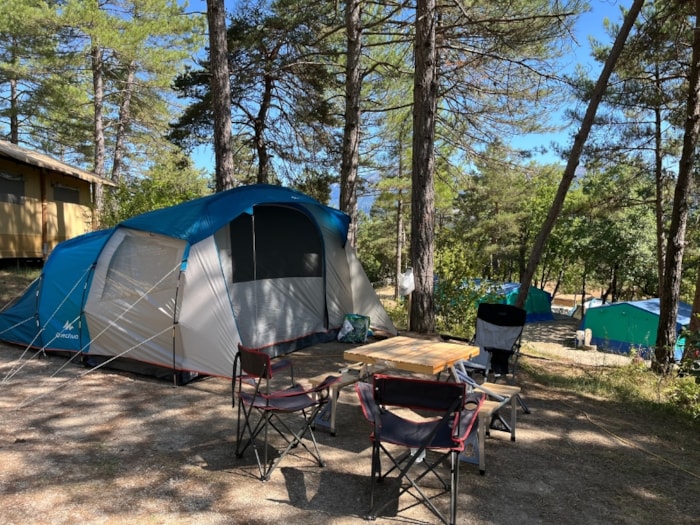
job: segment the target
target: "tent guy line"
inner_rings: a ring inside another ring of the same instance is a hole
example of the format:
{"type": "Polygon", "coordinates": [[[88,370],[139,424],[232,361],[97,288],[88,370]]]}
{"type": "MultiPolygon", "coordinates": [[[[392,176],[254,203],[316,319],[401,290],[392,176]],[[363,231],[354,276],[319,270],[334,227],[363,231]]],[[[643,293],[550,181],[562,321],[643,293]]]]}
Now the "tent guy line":
{"type": "Polygon", "coordinates": [[[667,464],[677,470],[685,473],[697,479],[700,479],[700,475],[667,458],[647,449],[640,445],[615,433],[605,426],[597,422],[591,417],[589,413],[563,400],[560,400],[561,404],[569,408],[573,411],[578,412],[583,415],[588,422],[621,443],[631,448],[638,450],[667,464]]]}
{"type": "MultiPolygon", "coordinates": [[[[44,326],[40,326],[36,334],[30,342],[26,345],[25,352],[19,357],[17,361],[21,361],[26,353],[34,344],[37,339],[39,339],[43,332],[45,327],[55,316],[81,282],[89,273],[95,265],[91,264],[86,269],[70,290],[64,297],[62,301],[55,308],[44,326]]],[[[37,320],[35,314],[28,317],[3,330],[0,330],[0,336],[23,325],[28,322],[37,320]]],[[[38,351],[43,351],[53,339],[41,347],[38,351]]],[[[73,320],[73,323],[77,321],[79,317],[73,320]]],[[[6,382],[4,379],[2,383],[6,382]]]]}
{"type": "MultiPolygon", "coordinates": [[[[15,361],[11,363],[11,368],[0,383],[5,384],[24,368],[26,362],[38,356],[39,354],[44,353],[49,344],[58,337],[59,333],[57,332],[56,336],[36,351],[28,360],[23,360],[27,353],[33,346],[36,340],[41,337],[45,327],[55,316],[56,314],[65,303],[73,292],[77,289],[81,281],[86,281],[85,277],[92,271],[94,264],[90,264],[76,281],[70,291],[56,307],[53,311],[46,324],[40,327],[36,335],[26,346],[22,354],[15,361]]],[[[0,336],[9,331],[31,321],[36,321],[36,316],[32,315],[0,332],[0,336]]],[[[78,315],[71,324],[77,322],[80,316],[78,315]]],[[[72,358],[68,361],[72,361],[73,357],[72,358]]]]}
{"type": "MultiPolygon", "coordinates": [[[[149,289],[144,292],[119,315],[104,327],[105,328],[92,338],[76,352],[57,370],[49,377],[54,377],[59,373],[74,360],[76,356],[81,355],[93,343],[102,335],[110,329],[116,326],[119,320],[132,310],[138,303],[150,294],[174,272],[182,265],[178,264],[167,273],[149,289]]],[[[51,343],[60,337],[61,334],[66,330],[65,326],[71,326],[79,321],[82,315],[82,311],[78,316],[67,322],[62,330],[58,332],[40,348],[28,359],[24,359],[24,357],[32,346],[34,342],[40,336],[48,322],[40,329],[36,336],[27,346],[22,354],[14,363],[20,362],[19,367],[15,366],[5,376],[0,384],[5,384],[15,375],[22,370],[26,363],[40,354],[44,353],[51,343]]],[[[93,269],[94,265],[91,265],[78,279],[69,293],[72,293],[77,287],[81,280],[87,281],[84,277],[93,269]]],[[[64,299],[54,310],[49,317],[49,321],[54,318],[69,296],[68,294],[64,299]]],[[[121,354],[121,356],[153,338],[152,337],[142,342],[131,347],[121,354]]],[[[153,337],[157,337],[169,329],[167,327],[153,337]]],[[[106,362],[111,362],[119,356],[116,356],[106,362]]]]}
{"type": "MultiPolygon", "coordinates": [[[[128,353],[142,345],[147,343],[151,340],[158,337],[170,329],[165,327],[161,332],[154,334],[149,338],[127,349],[120,353],[113,356],[108,359],[73,377],[67,379],[53,388],[43,393],[24,400],[14,408],[20,409],[30,405],[52,393],[64,388],[70,384],[79,380],[91,373],[108,365],[117,359],[123,357],[128,353]]],[[[53,377],[68,364],[69,361],[63,365],[53,374],[49,377],[53,377]]]]}

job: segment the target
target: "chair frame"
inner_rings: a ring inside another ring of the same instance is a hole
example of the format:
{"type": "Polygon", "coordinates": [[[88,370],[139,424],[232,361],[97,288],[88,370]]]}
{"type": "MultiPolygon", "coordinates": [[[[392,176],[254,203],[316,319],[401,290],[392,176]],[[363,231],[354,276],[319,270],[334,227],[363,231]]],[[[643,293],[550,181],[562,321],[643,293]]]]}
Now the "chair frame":
{"type": "MultiPolygon", "coordinates": [[[[469,361],[461,361],[461,366],[471,375],[475,373],[482,373],[487,381],[490,374],[494,376],[494,386],[499,378],[504,377],[508,383],[514,384],[519,362],[522,335],[527,315],[527,311],[512,305],[500,303],[482,303],[478,305],[476,325],[476,332],[473,340],[473,344],[480,347],[482,353],[486,352],[488,357],[484,368],[479,365],[475,366],[469,361]],[[509,354],[508,363],[509,370],[504,374],[494,373],[492,362],[494,352],[501,352],[509,354]],[[512,330],[509,340],[505,344],[493,341],[499,328],[506,330],[512,330]]],[[[516,400],[526,414],[530,414],[530,410],[520,394],[516,394],[516,400]]],[[[504,419],[499,418],[509,432],[510,428],[504,419]]]]}
{"type": "Polygon", "coordinates": [[[404,478],[409,482],[401,488],[397,497],[407,493],[427,505],[434,514],[445,524],[455,524],[457,512],[457,495],[459,479],[459,455],[464,449],[465,440],[478,426],[478,412],[485,397],[482,393],[467,393],[465,384],[375,374],[370,383],[357,382],[356,388],[365,417],[372,425],[372,454],[370,508],[365,518],[373,521],[394,499],[375,504],[375,486],[386,479],[393,471],[398,471],[397,481],[402,484],[404,478]],[[417,483],[430,473],[434,474],[445,490],[450,492],[450,515],[449,519],[438,509],[417,483]],[[433,413],[437,416],[429,419],[407,418],[392,412],[388,407],[433,413]],[[448,456],[450,468],[449,484],[442,478],[436,469],[448,456]],[[408,472],[415,464],[421,464],[423,470],[413,478],[408,472]],[[389,459],[390,467],[382,473],[381,455],[389,459]],[[385,444],[402,446],[403,453],[393,453],[385,444]],[[438,452],[437,456],[425,454],[428,450],[438,452]]]}
{"type": "MultiPolygon", "coordinates": [[[[269,480],[272,472],[291,449],[301,444],[320,466],[326,466],[319,451],[313,428],[313,421],[320,410],[329,400],[330,388],[341,378],[330,375],[315,386],[308,387],[292,381],[291,385],[281,390],[271,390],[270,384],[276,369],[267,353],[239,345],[238,352],[234,360],[234,370],[239,373],[234,375],[232,380],[233,400],[238,400],[238,411],[236,457],[241,458],[249,446],[253,448],[258,466],[260,479],[264,482],[269,480]],[[286,442],[286,446],[272,462],[268,459],[269,427],[277,432],[286,442]],[[300,413],[302,425],[298,430],[293,429],[281,416],[293,413],[300,413]],[[262,432],[264,449],[261,456],[256,441],[262,432]],[[308,447],[304,440],[307,434],[314,448],[308,447]],[[258,412],[258,417],[253,425],[254,412],[258,412]]],[[[288,363],[280,363],[277,370],[289,369],[288,363]]]]}
{"type": "MultiPolygon", "coordinates": [[[[468,391],[483,392],[487,397],[479,413],[480,422],[477,435],[478,464],[480,474],[484,476],[486,471],[485,450],[485,438],[489,435],[491,429],[501,430],[510,433],[510,438],[514,443],[516,439],[516,428],[518,400],[520,396],[520,387],[494,383],[477,383],[475,379],[468,374],[462,363],[458,361],[451,369],[451,373],[455,381],[464,383],[468,391]],[[507,420],[502,412],[509,406],[510,415],[507,420]]],[[[462,460],[472,463],[476,463],[474,456],[466,458],[462,456],[462,460]]]]}
{"type": "MultiPolygon", "coordinates": [[[[467,361],[464,366],[483,373],[485,377],[494,372],[492,364],[494,352],[502,352],[508,355],[508,365],[510,370],[504,375],[510,374],[513,380],[516,374],[520,354],[521,340],[527,314],[526,310],[511,305],[500,303],[480,303],[477,310],[476,329],[473,344],[480,347],[482,352],[488,352],[488,358],[483,370],[479,366],[471,367],[467,361]],[[506,331],[510,330],[511,334],[504,334],[510,338],[503,344],[496,332],[500,329],[506,331]]],[[[500,374],[500,370],[496,374],[500,374]]]]}
{"type": "MultiPolygon", "coordinates": [[[[511,433],[511,441],[515,441],[515,430],[516,414],[515,407],[519,404],[524,407],[524,403],[520,397],[520,387],[489,382],[479,383],[471,376],[461,362],[457,362],[452,366],[451,373],[455,381],[465,383],[468,391],[477,391],[485,393],[489,400],[497,401],[502,406],[509,404],[512,398],[512,405],[513,409],[508,422],[498,410],[494,411],[488,428],[502,430],[511,433]],[[500,423],[500,428],[495,424],[500,423]]],[[[529,413],[529,410],[524,410],[525,413],[529,413]]]]}

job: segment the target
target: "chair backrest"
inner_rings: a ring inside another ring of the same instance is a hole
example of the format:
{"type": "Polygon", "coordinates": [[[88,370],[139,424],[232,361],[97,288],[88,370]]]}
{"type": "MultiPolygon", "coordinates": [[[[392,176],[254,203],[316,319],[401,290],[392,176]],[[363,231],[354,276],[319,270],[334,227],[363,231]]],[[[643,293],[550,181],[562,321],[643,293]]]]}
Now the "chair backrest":
{"type": "Polygon", "coordinates": [[[474,344],[482,348],[488,348],[504,350],[512,350],[517,344],[522,334],[527,314],[526,310],[507,304],[499,304],[481,303],[478,308],[474,344]]]}
{"type": "Polygon", "coordinates": [[[379,405],[401,407],[419,410],[427,410],[440,412],[455,410],[463,405],[466,397],[466,389],[464,383],[452,383],[443,381],[425,380],[380,374],[376,374],[373,381],[375,402],[379,405]]]}
{"type": "MultiPolygon", "coordinates": [[[[450,421],[451,437],[454,446],[463,447],[463,443],[472,429],[476,421],[475,417],[485,398],[483,393],[467,392],[467,384],[460,382],[451,382],[417,379],[379,374],[374,374],[372,385],[362,382],[355,383],[364,417],[374,425],[375,437],[379,438],[383,432],[382,425],[383,416],[393,408],[407,408],[418,411],[441,413],[442,417],[435,424],[431,435],[422,436],[430,443],[434,435],[450,421]]],[[[396,424],[395,418],[386,423],[396,424]]]]}
{"type": "Polygon", "coordinates": [[[266,379],[272,379],[272,368],[270,356],[263,352],[249,348],[239,344],[238,347],[240,362],[242,372],[257,379],[261,378],[266,379]]]}
{"type": "MultiPolygon", "coordinates": [[[[474,368],[478,368],[487,371],[490,369],[491,356],[491,352],[485,350],[483,346],[479,345],[480,349],[479,353],[475,356],[469,359],[470,366],[474,368]]],[[[475,345],[477,344],[475,339],[475,345]]]]}

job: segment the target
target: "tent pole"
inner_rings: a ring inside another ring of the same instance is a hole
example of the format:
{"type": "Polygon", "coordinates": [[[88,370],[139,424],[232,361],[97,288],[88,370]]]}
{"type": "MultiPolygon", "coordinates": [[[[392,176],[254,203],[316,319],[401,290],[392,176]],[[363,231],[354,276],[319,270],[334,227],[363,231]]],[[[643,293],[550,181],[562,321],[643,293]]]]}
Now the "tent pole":
{"type": "Polygon", "coordinates": [[[173,312],[172,333],[172,359],[173,381],[174,386],[178,387],[176,364],[176,327],[178,323],[178,303],[181,281],[181,277],[183,273],[182,269],[186,261],[183,261],[180,267],[180,270],[178,274],[177,284],[175,292],[173,312]]]}
{"type": "Polygon", "coordinates": [[[83,321],[85,314],[85,307],[87,299],[89,292],[88,282],[90,281],[90,274],[94,274],[96,267],[96,260],[90,266],[88,270],[84,276],[85,277],[81,299],[80,314],[78,320],[78,328],[80,350],[81,354],[84,352],[83,335],[83,321]]]}

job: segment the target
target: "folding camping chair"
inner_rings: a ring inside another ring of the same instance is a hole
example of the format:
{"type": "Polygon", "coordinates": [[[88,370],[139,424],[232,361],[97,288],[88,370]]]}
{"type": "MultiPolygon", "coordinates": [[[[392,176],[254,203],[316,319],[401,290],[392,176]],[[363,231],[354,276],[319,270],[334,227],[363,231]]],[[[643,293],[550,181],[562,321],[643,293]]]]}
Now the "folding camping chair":
{"type": "Polygon", "coordinates": [[[372,384],[360,382],[355,385],[364,415],[374,428],[370,436],[373,445],[372,454],[370,509],[365,517],[373,521],[395,498],[390,498],[382,503],[374,503],[375,484],[384,480],[394,471],[398,471],[397,481],[401,487],[398,496],[407,493],[426,505],[445,524],[456,524],[459,465],[458,457],[469,435],[476,430],[478,422],[477,415],[485,394],[475,393],[467,394],[465,384],[374,374],[372,384]],[[449,521],[436,507],[432,500],[418,484],[427,475],[432,473],[440,482],[444,492],[450,491],[450,516],[449,521]],[[450,456],[450,474],[448,481],[439,470],[440,463],[450,456]],[[381,455],[390,460],[390,468],[382,473],[381,455]],[[421,467],[419,473],[413,474],[410,469],[416,465],[421,467]],[[433,417],[421,417],[416,413],[408,413],[408,409],[433,417]],[[388,448],[387,443],[401,447],[399,452],[394,451],[395,447],[388,448]],[[425,454],[426,450],[439,452],[436,457],[432,454],[425,454]],[[404,477],[409,484],[402,486],[404,477]]]}
{"type": "MultiPolygon", "coordinates": [[[[494,384],[502,377],[514,384],[520,354],[521,338],[527,314],[525,310],[508,304],[497,304],[481,303],[478,307],[476,325],[476,331],[473,344],[480,347],[480,352],[477,357],[472,360],[465,360],[460,362],[460,366],[471,376],[476,372],[483,374],[486,381],[491,374],[494,378],[494,384]]],[[[526,414],[531,412],[518,393],[517,400],[526,414]]]]}
{"type": "MultiPolygon", "coordinates": [[[[253,447],[258,465],[261,481],[268,481],[272,472],[291,449],[301,444],[320,466],[326,466],[318,449],[312,426],[314,419],[320,410],[329,400],[330,387],[341,378],[330,375],[313,387],[306,387],[292,381],[290,386],[280,390],[271,390],[271,383],[275,370],[270,358],[266,353],[238,345],[238,353],[234,361],[234,371],[240,372],[232,378],[234,394],[234,402],[238,398],[238,414],[236,456],[240,458],[249,446],[253,447]],[[286,442],[286,446],[272,462],[268,460],[269,436],[269,427],[277,432],[286,442]],[[297,415],[299,429],[292,429],[292,423],[287,421],[287,415],[297,415]],[[263,446],[262,458],[256,442],[262,432],[263,446]],[[307,434],[313,445],[313,451],[308,447],[304,440],[307,434]]],[[[277,369],[288,368],[284,362],[277,369]]]]}

